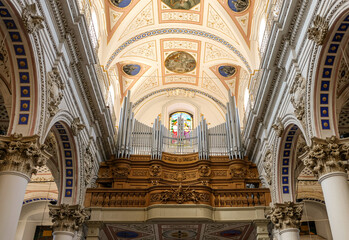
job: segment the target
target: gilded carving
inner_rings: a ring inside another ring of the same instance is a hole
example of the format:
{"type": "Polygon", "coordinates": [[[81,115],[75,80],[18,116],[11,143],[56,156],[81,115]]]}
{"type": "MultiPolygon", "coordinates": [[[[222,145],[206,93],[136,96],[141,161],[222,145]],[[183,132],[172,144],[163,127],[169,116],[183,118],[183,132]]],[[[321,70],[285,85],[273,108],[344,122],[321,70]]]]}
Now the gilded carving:
{"type": "Polygon", "coordinates": [[[48,73],[47,81],[48,87],[48,110],[50,114],[51,117],[55,115],[57,113],[59,104],[60,104],[63,98],[63,94],[64,86],[63,80],[61,78],[57,68],[53,68],[51,72],[48,73]]]}
{"type": "Polygon", "coordinates": [[[35,32],[39,30],[44,28],[44,23],[43,25],[44,17],[38,15],[36,4],[34,3],[35,4],[26,5],[26,6],[23,10],[22,15],[22,19],[25,27],[30,34],[35,32]]]}
{"type": "Polygon", "coordinates": [[[127,178],[129,175],[131,170],[129,165],[125,164],[119,164],[113,168],[113,176],[117,178],[127,178]]]}
{"type": "Polygon", "coordinates": [[[89,219],[89,213],[84,210],[80,205],[74,205],[62,204],[58,206],[50,205],[49,206],[49,214],[52,219],[53,225],[52,225],[54,233],[56,231],[64,231],[73,232],[78,231],[81,229],[82,225],[85,221],[89,219]]]}
{"type": "Polygon", "coordinates": [[[309,28],[308,31],[308,39],[312,40],[318,45],[322,45],[324,40],[326,37],[328,31],[329,25],[328,21],[326,21],[325,17],[320,17],[322,16],[317,15],[313,23],[313,27],[309,28]]]}
{"type": "Polygon", "coordinates": [[[163,191],[160,193],[152,194],[150,198],[151,202],[157,202],[166,203],[170,201],[174,201],[180,204],[187,202],[195,202],[195,203],[200,201],[207,202],[209,201],[209,194],[207,193],[199,193],[196,191],[190,188],[189,186],[185,188],[184,188],[181,183],[175,190],[175,188],[171,188],[171,190],[167,190],[163,191]]]}
{"type": "Polygon", "coordinates": [[[246,166],[240,165],[232,165],[234,166],[230,166],[229,171],[230,174],[232,178],[243,178],[245,177],[247,173],[247,169],[246,166]]]}
{"type": "Polygon", "coordinates": [[[46,146],[44,145],[40,145],[37,141],[37,136],[29,137],[24,137],[20,134],[13,134],[8,137],[0,136],[0,171],[15,171],[20,172],[26,175],[30,178],[32,174],[36,174],[37,170],[36,167],[40,167],[45,165],[47,160],[43,155],[43,151],[46,146]]]}
{"type": "Polygon", "coordinates": [[[211,171],[210,167],[205,165],[201,165],[198,169],[198,173],[200,177],[209,177],[211,175],[211,171]]]}
{"type": "Polygon", "coordinates": [[[155,177],[159,177],[161,175],[162,169],[160,165],[153,165],[151,166],[150,166],[149,170],[150,176],[155,177]]]}
{"type": "Polygon", "coordinates": [[[341,160],[348,160],[349,150],[349,142],[342,141],[335,136],[333,136],[325,139],[313,138],[312,141],[312,145],[308,153],[307,157],[302,160],[305,166],[312,170],[315,176],[320,177],[325,174],[333,172],[344,172],[345,168],[341,160]]]}
{"type": "Polygon", "coordinates": [[[74,118],[73,121],[71,125],[71,129],[74,136],[76,136],[81,132],[79,131],[83,130],[86,126],[80,122],[80,118],[78,117],[76,118],[74,118]]]}
{"type": "Polygon", "coordinates": [[[301,203],[296,203],[292,202],[288,201],[290,202],[281,203],[277,203],[273,206],[271,211],[267,214],[267,218],[271,220],[271,221],[274,225],[276,229],[285,230],[283,229],[298,228],[300,227],[300,221],[302,216],[303,210],[303,204],[301,203]]]}
{"type": "Polygon", "coordinates": [[[305,112],[305,102],[306,86],[306,82],[304,78],[299,74],[298,73],[290,91],[291,97],[291,99],[290,100],[295,109],[294,112],[297,118],[297,119],[302,120],[304,116],[305,112]]]}
{"type": "Polygon", "coordinates": [[[281,137],[284,131],[284,124],[282,122],[280,117],[278,117],[275,124],[272,125],[272,127],[276,132],[278,137],[281,137]]]}

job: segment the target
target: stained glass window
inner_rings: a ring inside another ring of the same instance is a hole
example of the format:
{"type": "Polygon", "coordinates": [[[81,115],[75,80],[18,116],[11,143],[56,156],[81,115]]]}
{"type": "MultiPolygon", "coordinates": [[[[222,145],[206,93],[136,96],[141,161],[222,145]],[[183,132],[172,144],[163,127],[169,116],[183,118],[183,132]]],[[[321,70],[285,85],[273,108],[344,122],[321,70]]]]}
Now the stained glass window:
{"type": "Polygon", "coordinates": [[[189,133],[192,131],[193,127],[193,118],[191,114],[184,112],[175,112],[170,115],[170,131],[172,135],[172,137],[177,137],[179,133],[177,132],[181,130],[178,129],[178,119],[181,118],[185,121],[182,122],[184,122],[183,127],[184,137],[189,137],[189,133]]]}

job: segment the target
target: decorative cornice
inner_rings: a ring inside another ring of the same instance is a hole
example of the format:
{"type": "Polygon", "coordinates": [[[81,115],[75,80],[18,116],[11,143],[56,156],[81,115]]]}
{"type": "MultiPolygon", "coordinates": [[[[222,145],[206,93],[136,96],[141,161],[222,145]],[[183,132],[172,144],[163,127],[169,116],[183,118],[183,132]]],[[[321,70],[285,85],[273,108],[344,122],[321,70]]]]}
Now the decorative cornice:
{"type": "Polygon", "coordinates": [[[271,211],[267,214],[267,218],[271,220],[271,221],[274,225],[276,229],[282,230],[294,228],[299,228],[300,226],[300,221],[302,216],[303,210],[303,203],[296,203],[292,202],[288,201],[290,202],[280,203],[275,203],[271,211]]]}
{"type": "Polygon", "coordinates": [[[335,172],[345,172],[345,167],[342,162],[344,160],[348,160],[349,154],[349,141],[347,140],[338,139],[336,136],[333,136],[325,139],[315,138],[317,137],[312,138],[312,145],[307,155],[302,160],[305,166],[312,170],[315,176],[320,177],[328,173],[335,172]]]}
{"type": "Polygon", "coordinates": [[[49,205],[49,215],[52,219],[53,225],[53,231],[56,232],[58,231],[71,232],[79,231],[85,221],[89,219],[90,214],[83,209],[80,205],[74,205],[62,204],[57,206],[51,205],[49,205]]]}
{"type": "Polygon", "coordinates": [[[13,134],[9,136],[0,136],[0,172],[19,172],[24,174],[30,178],[32,174],[36,174],[37,170],[34,168],[40,167],[46,164],[46,157],[44,157],[43,151],[46,146],[38,144],[38,136],[23,137],[21,134],[13,134]]]}

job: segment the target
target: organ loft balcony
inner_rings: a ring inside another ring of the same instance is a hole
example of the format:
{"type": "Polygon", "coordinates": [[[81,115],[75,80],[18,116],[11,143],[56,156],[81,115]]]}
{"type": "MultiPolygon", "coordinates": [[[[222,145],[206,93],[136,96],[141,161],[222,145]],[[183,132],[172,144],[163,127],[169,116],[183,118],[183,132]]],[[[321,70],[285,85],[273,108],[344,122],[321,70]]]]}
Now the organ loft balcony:
{"type": "Polygon", "coordinates": [[[152,127],[144,124],[135,119],[130,100],[130,92],[123,101],[117,139],[116,154],[107,161],[101,162],[95,187],[87,189],[85,199],[85,207],[91,208],[91,224],[100,223],[106,228],[119,224],[152,222],[156,224],[170,221],[180,223],[191,221],[198,222],[224,222],[242,224],[248,224],[252,228],[256,222],[268,225],[265,215],[271,201],[271,196],[268,188],[263,188],[258,173],[256,165],[245,156],[241,138],[239,119],[234,97],[229,94],[229,101],[226,106],[227,111],[225,123],[210,128],[203,117],[197,127],[188,129],[185,121],[188,117],[178,113],[174,121],[176,124],[174,132],[172,125],[168,130],[157,117],[152,127]]]}

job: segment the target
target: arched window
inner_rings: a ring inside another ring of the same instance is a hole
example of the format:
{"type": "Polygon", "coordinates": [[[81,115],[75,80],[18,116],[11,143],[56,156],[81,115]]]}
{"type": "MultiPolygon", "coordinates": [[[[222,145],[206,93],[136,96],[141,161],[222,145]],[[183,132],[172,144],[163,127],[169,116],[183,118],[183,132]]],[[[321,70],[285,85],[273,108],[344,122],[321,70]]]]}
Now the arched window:
{"type": "Polygon", "coordinates": [[[169,119],[170,124],[169,128],[171,133],[173,137],[177,137],[178,135],[178,119],[181,118],[184,120],[183,128],[185,137],[189,137],[189,133],[192,131],[193,127],[193,116],[190,114],[186,112],[182,112],[178,111],[180,112],[175,112],[171,114],[170,115],[169,119]]]}

